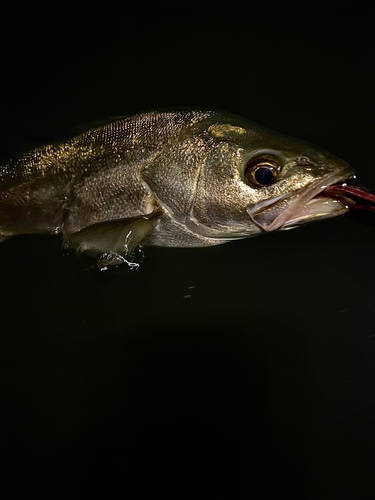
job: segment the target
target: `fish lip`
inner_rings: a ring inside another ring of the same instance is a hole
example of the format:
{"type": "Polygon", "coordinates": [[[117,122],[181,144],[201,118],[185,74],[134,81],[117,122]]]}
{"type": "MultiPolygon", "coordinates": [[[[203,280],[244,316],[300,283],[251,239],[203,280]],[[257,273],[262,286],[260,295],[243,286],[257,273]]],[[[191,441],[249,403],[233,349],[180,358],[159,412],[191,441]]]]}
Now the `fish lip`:
{"type": "MultiPolygon", "coordinates": [[[[319,198],[324,189],[331,185],[346,181],[352,178],[355,174],[354,170],[348,166],[347,168],[334,171],[319,178],[312,181],[309,185],[298,190],[263,201],[251,206],[246,209],[253,223],[262,230],[266,232],[274,231],[284,227],[289,229],[301,223],[301,219],[293,218],[293,212],[298,211],[298,207],[302,207],[314,199],[319,198]],[[274,205],[280,201],[285,200],[296,195],[298,197],[270,223],[261,223],[254,218],[266,209],[274,205]]],[[[335,198],[333,195],[331,198],[335,198]]]]}

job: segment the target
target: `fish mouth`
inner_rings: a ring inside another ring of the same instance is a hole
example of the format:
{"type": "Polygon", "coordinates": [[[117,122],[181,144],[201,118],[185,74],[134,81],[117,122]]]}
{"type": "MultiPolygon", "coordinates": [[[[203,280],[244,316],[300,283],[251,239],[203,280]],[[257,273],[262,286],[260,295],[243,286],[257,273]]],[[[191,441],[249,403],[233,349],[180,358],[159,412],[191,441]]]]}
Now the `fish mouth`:
{"type": "Polygon", "coordinates": [[[308,222],[334,217],[348,212],[351,203],[350,199],[343,196],[328,196],[322,192],[329,186],[347,181],[354,176],[354,171],[349,166],[347,169],[333,172],[312,181],[309,185],[298,190],[271,198],[260,202],[247,208],[247,211],[253,223],[262,230],[267,232],[291,229],[308,222]],[[292,202],[289,198],[293,198],[292,202]]]}

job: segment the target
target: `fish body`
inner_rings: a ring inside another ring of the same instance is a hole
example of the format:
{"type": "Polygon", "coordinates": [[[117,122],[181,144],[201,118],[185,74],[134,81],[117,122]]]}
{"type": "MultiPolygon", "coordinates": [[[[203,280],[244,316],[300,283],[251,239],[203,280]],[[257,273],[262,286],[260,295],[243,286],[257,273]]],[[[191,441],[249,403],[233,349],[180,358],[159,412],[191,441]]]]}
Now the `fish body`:
{"type": "Polygon", "coordinates": [[[216,110],[198,110],[155,111],[122,118],[82,133],[65,141],[39,147],[0,167],[0,241],[17,234],[62,233],[67,245],[95,256],[102,262],[117,264],[132,253],[137,245],[149,245],[175,247],[194,247],[215,245],[276,230],[289,229],[302,223],[343,214],[349,209],[340,198],[319,195],[327,186],[344,181],[353,176],[354,170],[344,161],[311,144],[290,138],[232,114],[216,110]]]}

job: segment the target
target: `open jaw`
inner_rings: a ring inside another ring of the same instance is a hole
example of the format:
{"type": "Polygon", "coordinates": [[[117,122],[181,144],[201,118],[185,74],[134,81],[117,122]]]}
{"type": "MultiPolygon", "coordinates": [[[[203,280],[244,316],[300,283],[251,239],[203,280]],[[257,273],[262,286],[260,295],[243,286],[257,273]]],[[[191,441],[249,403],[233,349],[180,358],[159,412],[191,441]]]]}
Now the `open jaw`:
{"type": "Polygon", "coordinates": [[[307,222],[334,217],[346,213],[349,209],[352,200],[344,195],[336,195],[334,189],[331,196],[327,188],[330,186],[347,180],[353,176],[353,170],[349,168],[344,171],[337,171],[326,175],[313,181],[307,186],[296,191],[287,193],[258,203],[247,208],[250,219],[261,229],[267,232],[293,228],[307,222]]]}

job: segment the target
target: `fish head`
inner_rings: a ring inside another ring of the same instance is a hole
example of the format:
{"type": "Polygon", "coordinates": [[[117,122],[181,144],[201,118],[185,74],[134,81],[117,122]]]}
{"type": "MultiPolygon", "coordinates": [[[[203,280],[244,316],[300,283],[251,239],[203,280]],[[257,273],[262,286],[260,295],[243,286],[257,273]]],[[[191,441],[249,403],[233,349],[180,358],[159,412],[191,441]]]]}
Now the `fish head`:
{"type": "Polygon", "coordinates": [[[337,216],[346,212],[348,208],[343,199],[320,195],[327,186],[345,181],[354,176],[354,171],[346,162],[316,146],[272,131],[249,121],[230,115],[221,115],[207,124],[206,129],[199,137],[205,137],[205,146],[206,154],[197,175],[196,191],[190,212],[184,221],[190,230],[204,237],[222,239],[233,239],[254,236],[263,232],[291,229],[305,223],[337,216]]]}

